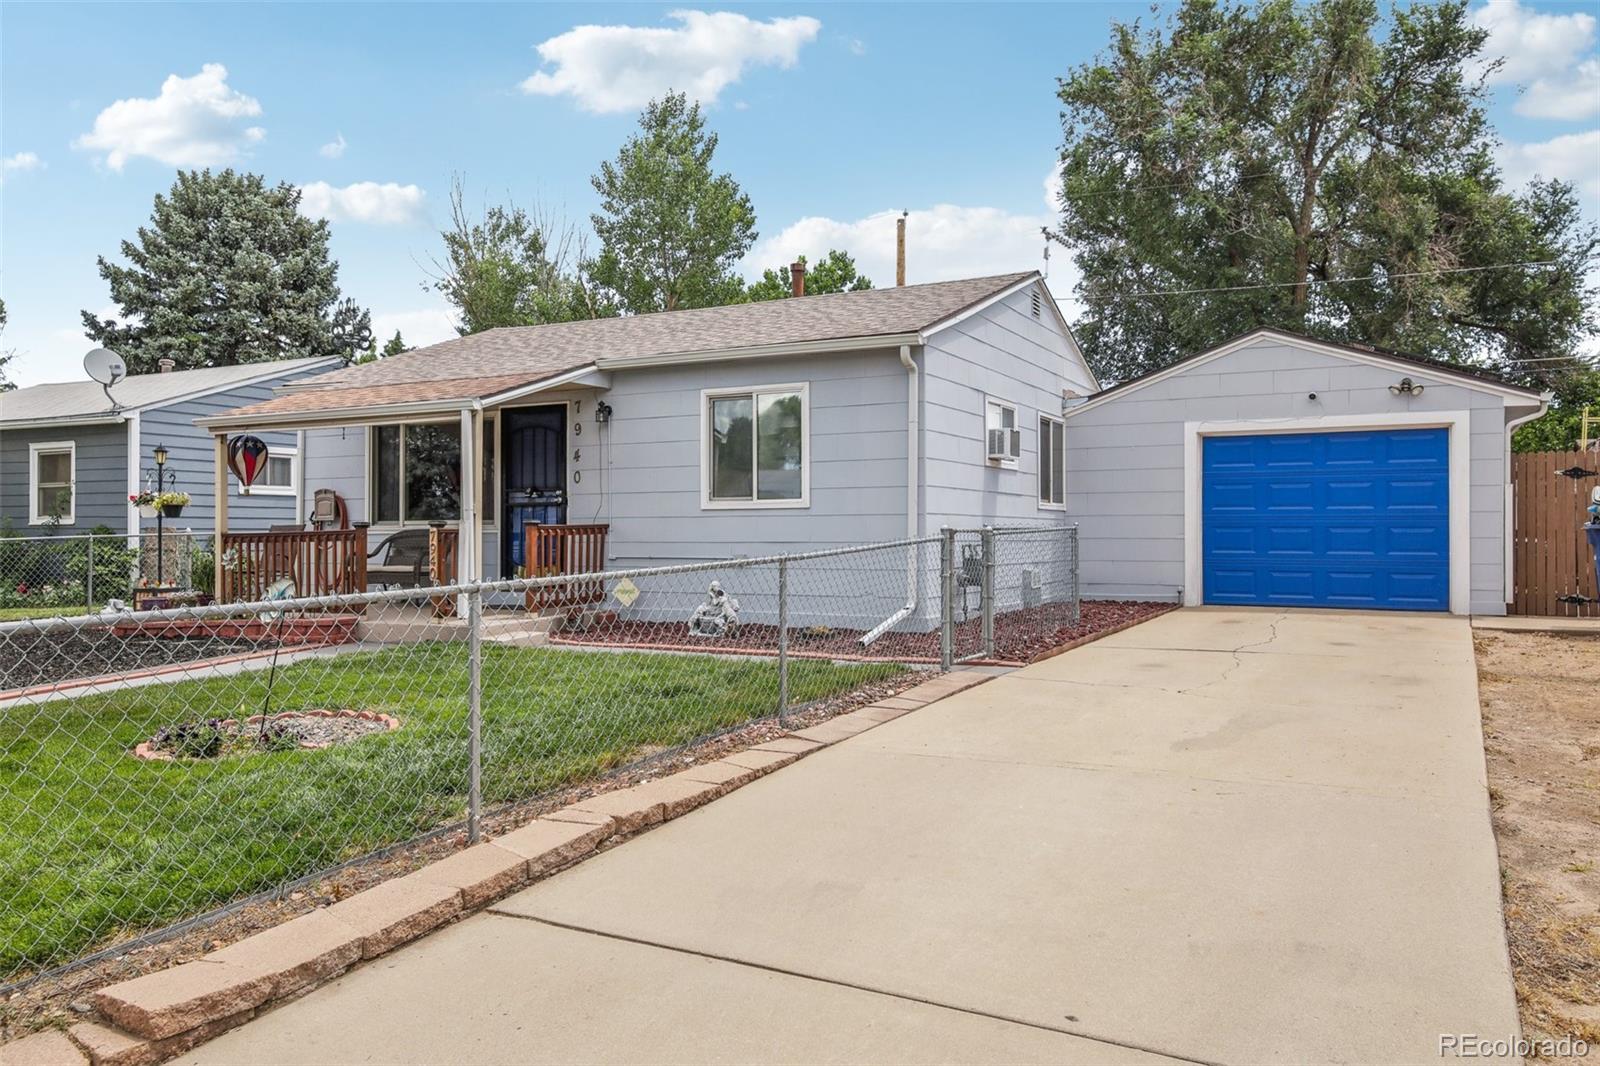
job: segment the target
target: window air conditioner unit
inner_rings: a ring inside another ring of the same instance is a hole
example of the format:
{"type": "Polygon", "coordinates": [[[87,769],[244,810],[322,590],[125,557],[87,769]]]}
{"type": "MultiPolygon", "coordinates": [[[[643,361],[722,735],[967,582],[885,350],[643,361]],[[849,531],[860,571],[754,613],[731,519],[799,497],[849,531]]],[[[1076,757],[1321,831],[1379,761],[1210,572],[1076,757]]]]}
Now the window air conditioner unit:
{"type": "Polygon", "coordinates": [[[1020,457],[1021,445],[1021,430],[998,428],[987,430],[987,441],[988,459],[993,460],[1015,460],[1020,457]]]}

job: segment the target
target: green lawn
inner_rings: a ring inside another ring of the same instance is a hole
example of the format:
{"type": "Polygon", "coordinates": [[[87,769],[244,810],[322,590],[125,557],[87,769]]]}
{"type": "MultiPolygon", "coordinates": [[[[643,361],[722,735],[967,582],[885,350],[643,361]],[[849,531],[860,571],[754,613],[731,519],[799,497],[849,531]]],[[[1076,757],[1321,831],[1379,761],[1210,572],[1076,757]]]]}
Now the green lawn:
{"type": "Polygon", "coordinates": [[[74,607],[16,607],[0,608],[0,622],[4,622],[20,620],[76,616],[86,613],[86,608],[82,606],[74,607]]]}
{"type": "MultiPolygon", "coordinates": [[[[300,662],[278,670],[271,709],[357,708],[381,710],[401,718],[401,730],[321,751],[291,751],[184,764],[140,761],[126,753],[163,725],[198,717],[255,714],[265,693],[266,672],[137,688],[0,712],[0,978],[69,960],[115,935],[156,927],[464,817],[467,782],[467,671],[463,644],[425,644],[300,662]]],[[[643,745],[671,746],[775,710],[776,668],[773,661],[515,648],[490,644],[483,649],[483,788],[486,805],[530,797],[636,758],[643,745]]],[[[810,701],[898,671],[894,666],[795,661],[790,668],[791,704],[810,701]]]]}

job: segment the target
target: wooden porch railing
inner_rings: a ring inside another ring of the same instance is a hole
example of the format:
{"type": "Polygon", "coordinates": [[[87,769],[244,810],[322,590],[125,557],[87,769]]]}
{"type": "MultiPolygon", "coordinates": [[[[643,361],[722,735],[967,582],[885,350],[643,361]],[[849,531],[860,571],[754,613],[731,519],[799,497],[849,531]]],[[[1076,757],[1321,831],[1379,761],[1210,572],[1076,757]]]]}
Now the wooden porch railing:
{"type": "Polygon", "coordinates": [[[366,590],[367,529],[359,528],[342,530],[315,530],[284,532],[229,532],[223,534],[224,564],[222,568],[223,587],[218,591],[221,602],[245,602],[261,600],[272,583],[287,577],[294,582],[294,596],[301,597],[354,593],[366,590]]]}
{"type": "MultiPolygon", "coordinates": [[[[460,537],[458,527],[431,526],[429,532],[429,573],[432,583],[439,585],[449,585],[457,580],[460,537]]],[[[454,596],[440,596],[431,599],[435,617],[445,617],[454,616],[456,612],[456,601],[454,596]]]]}
{"type": "MultiPolygon", "coordinates": [[[[524,529],[524,576],[533,577],[598,573],[604,570],[606,542],[609,524],[554,524],[526,523],[524,529]]],[[[527,610],[577,606],[600,602],[605,595],[603,578],[590,581],[574,582],[552,587],[527,590],[526,601],[527,610]]]]}

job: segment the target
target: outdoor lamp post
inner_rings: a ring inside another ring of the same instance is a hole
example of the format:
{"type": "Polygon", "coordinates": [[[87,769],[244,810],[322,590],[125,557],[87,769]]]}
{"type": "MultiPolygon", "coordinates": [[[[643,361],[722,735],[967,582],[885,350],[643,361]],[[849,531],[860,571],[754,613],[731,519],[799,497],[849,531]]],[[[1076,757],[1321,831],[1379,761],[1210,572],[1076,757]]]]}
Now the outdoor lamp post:
{"type": "MultiPolygon", "coordinates": [[[[164,571],[164,508],[158,505],[156,509],[157,529],[157,568],[156,583],[158,588],[165,588],[164,571]]],[[[167,489],[166,475],[163,471],[169,456],[164,444],[158,443],[154,450],[153,455],[156,465],[156,491],[158,496],[167,489]]],[[[175,486],[175,473],[172,481],[175,486]]]]}

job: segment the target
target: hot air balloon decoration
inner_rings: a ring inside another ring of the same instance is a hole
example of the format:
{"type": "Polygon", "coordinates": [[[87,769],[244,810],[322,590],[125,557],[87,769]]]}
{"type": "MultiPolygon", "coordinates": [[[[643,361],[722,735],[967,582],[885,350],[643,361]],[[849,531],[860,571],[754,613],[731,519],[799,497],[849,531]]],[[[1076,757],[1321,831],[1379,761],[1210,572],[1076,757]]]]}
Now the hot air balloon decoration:
{"type": "Polygon", "coordinates": [[[269,450],[267,444],[257,437],[248,435],[231,438],[228,448],[228,459],[229,467],[238,479],[241,486],[246,490],[266,472],[269,450]]]}

